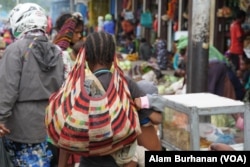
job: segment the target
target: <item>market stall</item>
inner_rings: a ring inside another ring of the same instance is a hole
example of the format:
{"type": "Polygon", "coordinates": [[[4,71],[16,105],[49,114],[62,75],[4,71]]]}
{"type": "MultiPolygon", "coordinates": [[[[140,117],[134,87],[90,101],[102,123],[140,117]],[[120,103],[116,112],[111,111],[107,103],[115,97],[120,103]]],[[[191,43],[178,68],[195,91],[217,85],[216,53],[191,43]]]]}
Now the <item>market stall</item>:
{"type": "Polygon", "coordinates": [[[207,150],[209,145],[214,142],[218,142],[228,144],[233,146],[237,146],[242,145],[242,149],[246,150],[250,150],[250,123],[249,121],[245,121],[243,134],[236,130],[234,130],[230,127],[218,127],[214,125],[209,122],[200,122],[200,117],[205,115],[209,116],[221,114],[227,114],[240,113],[244,114],[244,120],[250,120],[250,114],[249,105],[242,102],[219,96],[209,93],[190,93],[192,94],[172,95],[166,95],[163,97],[167,99],[167,107],[165,110],[164,117],[161,129],[161,136],[162,146],[168,150],[207,150]],[[242,138],[245,140],[242,142],[238,142],[238,138],[242,138]]]}

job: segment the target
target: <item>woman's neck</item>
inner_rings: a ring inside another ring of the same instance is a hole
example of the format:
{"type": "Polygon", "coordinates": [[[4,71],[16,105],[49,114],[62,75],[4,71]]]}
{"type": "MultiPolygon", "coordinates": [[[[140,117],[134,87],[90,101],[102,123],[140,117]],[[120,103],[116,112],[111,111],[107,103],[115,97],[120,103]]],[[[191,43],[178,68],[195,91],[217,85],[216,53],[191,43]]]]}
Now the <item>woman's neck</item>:
{"type": "Polygon", "coordinates": [[[108,69],[108,71],[111,67],[110,65],[110,67],[105,65],[97,64],[92,67],[89,67],[92,72],[99,71],[97,70],[104,69],[108,69]]]}

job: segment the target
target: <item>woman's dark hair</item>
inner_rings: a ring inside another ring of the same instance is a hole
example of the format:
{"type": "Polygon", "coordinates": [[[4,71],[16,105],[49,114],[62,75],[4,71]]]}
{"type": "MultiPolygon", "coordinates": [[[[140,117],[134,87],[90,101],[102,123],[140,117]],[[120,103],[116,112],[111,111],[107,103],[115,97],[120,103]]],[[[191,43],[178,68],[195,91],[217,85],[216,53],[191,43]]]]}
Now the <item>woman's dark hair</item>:
{"type": "Polygon", "coordinates": [[[56,21],[55,27],[54,27],[56,31],[60,31],[60,30],[68,18],[72,17],[72,14],[68,13],[64,13],[66,14],[62,14],[56,21]]]}
{"type": "Polygon", "coordinates": [[[93,65],[98,64],[109,66],[114,60],[115,48],[115,44],[113,36],[107,33],[103,32],[95,32],[88,35],[85,42],[86,54],[86,58],[88,62],[89,65],[93,65]]]}
{"type": "Polygon", "coordinates": [[[237,10],[235,14],[235,18],[238,19],[240,19],[246,17],[246,12],[242,10],[237,10]]]}

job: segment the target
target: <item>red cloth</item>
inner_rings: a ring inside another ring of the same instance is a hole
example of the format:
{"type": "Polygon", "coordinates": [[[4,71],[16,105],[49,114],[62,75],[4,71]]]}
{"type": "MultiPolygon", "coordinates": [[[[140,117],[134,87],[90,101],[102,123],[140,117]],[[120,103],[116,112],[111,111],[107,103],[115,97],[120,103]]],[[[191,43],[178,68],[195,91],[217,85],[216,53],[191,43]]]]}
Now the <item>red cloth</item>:
{"type": "Polygon", "coordinates": [[[82,156],[75,154],[71,154],[68,161],[68,165],[72,165],[76,163],[79,163],[80,161],[80,157],[82,156]]]}
{"type": "Polygon", "coordinates": [[[131,0],[123,0],[122,3],[122,5],[123,9],[130,10],[131,10],[132,2],[131,0]]]}
{"type": "Polygon", "coordinates": [[[229,52],[233,54],[242,55],[243,53],[243,41],[239,41],[239,38],[243,37],[244,33],[244,32],[241,26],[241,23],[237,21],[234,21],[230,26],[230,38],[231,42],[229,51],[231,51],[229,52]]]}
{"type": "Polygon", "coordinates": [[[122,5],[123,9],[126,9],[128,4],[128,0],[123,0],[122,5]]]}
{"type": "Polygon", "coordinates": [[[153,30],[156,32],[158,32],[158,20],[156,18],[153,23],[153,30]]]}

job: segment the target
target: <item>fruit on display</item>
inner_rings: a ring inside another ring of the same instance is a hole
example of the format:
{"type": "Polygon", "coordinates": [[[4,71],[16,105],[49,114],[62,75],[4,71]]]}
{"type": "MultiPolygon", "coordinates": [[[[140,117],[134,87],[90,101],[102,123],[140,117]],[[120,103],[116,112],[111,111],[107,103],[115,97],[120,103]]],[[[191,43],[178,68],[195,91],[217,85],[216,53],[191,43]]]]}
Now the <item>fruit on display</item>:
{"type": "Polygon", "coordinates": [[[158,93],[162,95],[175,94],[176,94],[177,91],[183,88],[183,86],[184,78],[174,77],[176,76],[170,75],[164,75],[163,80],[157,87],[158,89],[158,93]]]}
{"type": "Polygon", "coordinates": [[[132,68],[132,64],[131,61],[127,60],[123,60],[125,61],[119,61],[118,66],[123,70],[130,70],[132,68]]]}
{"type": "Polygon", "coordinates": [[[157,86],[158,90],[158,94],[162,95],[165,94],[165,89],[166,89],[164,85],[159,85],[157,86]]]}
{"type": "Polygon", "coordinates": [[[139,59],[138,53],[133,53],[131,54],[127,54],[126,59],[131,61],[135,61],[139,59]]]}

